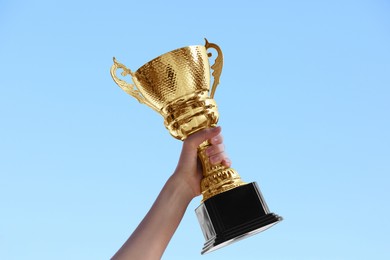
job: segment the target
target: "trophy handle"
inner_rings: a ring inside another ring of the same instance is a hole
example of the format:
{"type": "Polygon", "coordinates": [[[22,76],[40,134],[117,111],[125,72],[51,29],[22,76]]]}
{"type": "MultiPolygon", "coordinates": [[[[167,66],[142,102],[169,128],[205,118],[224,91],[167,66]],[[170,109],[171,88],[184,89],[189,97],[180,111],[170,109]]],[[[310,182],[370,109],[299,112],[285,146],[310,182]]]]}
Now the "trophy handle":
{"type": "Polygon", "coordinates": [[[111,75],[113,79],[120,88],[121,88],[127,93],[136,99],[142,104],[145,104],[153,109],[158,112],[159,110],[151,103],[145,98],[134,84],[130,84],[123,80],[119,79],[116,75],[117,68],[118,69],[122,69],[121,75],[124,77],[128,75],[131,75],[133,79],[134,77],[134,73],[124,65],[118,62],[117,61],[115,57],[113,57],[113,61],[114,63],[111,68],[110,71],[111,75]]]}
{"type": "MultiPolygon", "coordinates": [[[[213,75],[214,79],[210,94],[210,98],[213,98],[215,93],[216,87],[218,86],[220,77],[222,71],[223,63],[223,55],[221,50],[219,46],[213,43],[209,43],[207,39],[205,37],[205,46],[206,50],[210,48],[214,48],[217,52],[217,58],[216,58],[214,63],[211,67],[213,70],[212,77],[213,75]]],[[[208,53],[208,57],[210,57],[213,55],[210,53],[208,53]]]]}

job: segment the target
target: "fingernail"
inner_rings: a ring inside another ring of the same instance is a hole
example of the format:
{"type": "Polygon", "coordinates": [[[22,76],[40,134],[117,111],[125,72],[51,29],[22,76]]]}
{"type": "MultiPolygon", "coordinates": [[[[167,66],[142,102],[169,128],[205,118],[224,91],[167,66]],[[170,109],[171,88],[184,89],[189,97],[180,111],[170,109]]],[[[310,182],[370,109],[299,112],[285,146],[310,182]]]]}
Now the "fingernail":
{"type": "Polygon", "coordinates": [[[230,167],[231,163],[232,162],[228,159],[226,159],[224,160],[227,166],[230,167]]]}
{"type": "Polygon", "coordinates": [[[214,132],[216,132],[222,127],[218,126],[216,127],[215,127],[211,130],[214,132]]]}
{"type": "Polygon", "coordinates": [[[209,158],[211,164],[215,164],[218,160],[217,159],[219,158],[214,157],[210,157],[212,158],[209,158]]]}

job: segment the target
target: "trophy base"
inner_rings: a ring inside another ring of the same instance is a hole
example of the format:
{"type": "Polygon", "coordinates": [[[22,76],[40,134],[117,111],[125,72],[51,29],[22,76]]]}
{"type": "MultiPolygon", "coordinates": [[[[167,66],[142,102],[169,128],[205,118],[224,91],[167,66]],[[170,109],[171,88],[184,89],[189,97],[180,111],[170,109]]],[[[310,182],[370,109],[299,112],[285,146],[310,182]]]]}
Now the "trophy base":
{"type": "Polygon", "coordinates": [[[201,254],[210,252],[237,241],[263,231],[267,229],[282,220],[282,217],[270,212],[255,181],[214,196],[203,202],[195,211],[204,235],[206,241],[202,250],[201,254]]]}

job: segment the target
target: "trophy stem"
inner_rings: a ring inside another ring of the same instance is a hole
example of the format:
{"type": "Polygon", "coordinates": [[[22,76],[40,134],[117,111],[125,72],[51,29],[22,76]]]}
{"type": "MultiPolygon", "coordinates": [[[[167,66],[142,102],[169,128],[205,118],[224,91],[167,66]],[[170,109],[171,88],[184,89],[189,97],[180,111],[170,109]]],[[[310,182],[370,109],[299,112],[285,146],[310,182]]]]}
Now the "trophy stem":
{"type": "Polygon", "coordinates": [[[239,175],[233,168],[227,167],[221,164],[216,165],[212,165],[209,160],[208,156],[206,154],[206,149],[211,145],[208,141],[204,141],[198,148],[198,156],[202,164],[203,170],[203,178],[201,181],[201,192],[203,196],[202,202],[216,195],[240,186],[246,184],[246,183],[242,181],[239,175]]]}

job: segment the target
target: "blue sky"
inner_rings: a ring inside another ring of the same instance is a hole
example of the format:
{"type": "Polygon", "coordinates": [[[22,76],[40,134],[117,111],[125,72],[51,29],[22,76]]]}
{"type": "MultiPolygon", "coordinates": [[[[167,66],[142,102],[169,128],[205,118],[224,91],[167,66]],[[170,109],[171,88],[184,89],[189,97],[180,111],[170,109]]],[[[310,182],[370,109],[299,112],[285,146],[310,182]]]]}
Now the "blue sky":
{"type": "Polygon", "coordinates": [[[170,50],[189,45],[204,44],[204,37],[220,46],[224,54],[225,64],[215,98],[218,103],[226,146],[234,167],[246,182],[258,182],[270,209],[285,218],[283,222],[264,232],[204,256],[200,255],[204,240],[194,212],[201,198],[194,199],[162,259],[233,259],[304,260],[389,259],[390,139],[390,3],[384,0],[344,1],[189,1],[2,1],[0,6],[0,259],[107,259],[115,253],[146,213],[166,180],[175,168],[181,146],[164,128],[162,118],[150,108],[141,105],[116,86],[109,74],[113,56],[133,70],[155,57],[170,50]]]}

